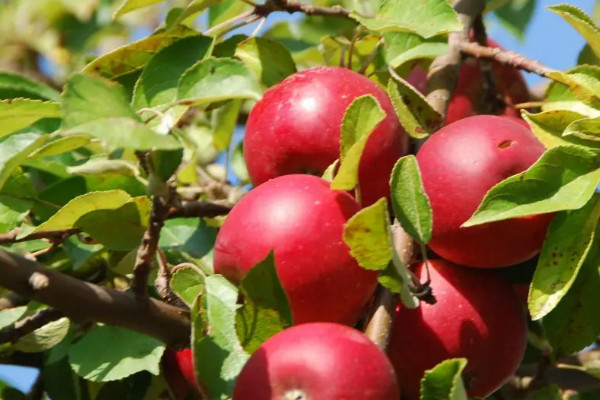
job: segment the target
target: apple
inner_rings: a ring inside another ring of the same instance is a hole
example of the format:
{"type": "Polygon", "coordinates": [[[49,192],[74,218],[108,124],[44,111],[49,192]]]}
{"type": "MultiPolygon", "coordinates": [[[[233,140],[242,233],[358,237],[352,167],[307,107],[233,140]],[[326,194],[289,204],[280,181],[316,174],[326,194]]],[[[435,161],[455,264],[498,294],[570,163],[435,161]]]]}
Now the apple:
{"type": "Polygon", "coordinates": [[[501,181],[530,167],[546,150],[529,130],[512,118],[487,115],[480,115],[466,118],[445,126],[430,137],[423,145],[416,156],[421,173],[425,190],[429,198],[433,213],[433,232],[429,246],[440,256],[458,264],[476,267],[504,267],[520,263],[534,256],[541,249],[547,226],[554,214],[544,214],[495,222],[467,228],[460,227],[475,212],[488,190],[501,181]]]}
{"type": "MultiPolygon", "coordinates": [[[[465,369],[465,385],[470,397],[486,397],[503,384],[515,371],[520,364],[526,347],[527,327],[523,310],[509,282],[495,272],[461,267],[440,259],[429,261],[431,287],[438,302],[432,305],[422,302],[419,308],[413,310],[397,306],[388,354],[396,370],[401,390],[408,400],[418,400],[421,380],[425,372],[444,360],[450,358],[466,358],[468,363],[465,369]]],[[[427,278],[425,264],[420,262],[415,271],[423,282],[427,278]]]]}
{"type": "MultiPolygon", "coordinates": [[[[446,124],[471,116],[489,112],[488,99],[484,98],[485,94],[483,90],[484,84],[484,73],[477,59],[469,57],[461,64],[457,84],[449,103],[446,118],[446,124]]],[[[530,101],[529,91],[521,72],[513,67],[497,63],[492,63],[492,73],[494,80],[496,92],[502,99],[507,106],[500,110],[500,115],[516,117],[520,117],[519,111],[510,106],[512,105],[530,101]]],[[[423,93],[426,93],[426,72],[421,67],[415,67],[407,77],[407,81],[423,93]]],[[[501,46],[489,38],[487,45],[494,48],[501,48],[501,46]]]]}
{"type": "Polygon", "coordinates": [[[168,384],[171,391],[176,400],[181,400],[186,399],[189,394],[192,390],[200,396],[201,392],[200,387],[195,377],[193,365],[193,358],[191,348],[186,348],[178,351],[171,349],[167,349],[164,354],[162,361],[163,371],[168,384]]]}
{"type": "Polygon", "coordinates": [[[252,356],[242,370],[236,382],[232,400],[294,400],[298,399],[325,400],[357,399],[362,400],[400,400],[400,395],[393,368],[383,351],[358,331],[346,326],[330,323],[310,323],[293,327],[277,334],[263,343],[252,356]]]}
{"type": "Polygon", "coordinates": [[[288,174],[305,173],[320,175],[340,156],[340,129],[346,108],[358,97],[370,94],[378,100],[387,115],[371,135],[363,153],[359,169],[359,181],[363,205],[369,205],[382,197],[389,197],[389,177],[395,162],[408,151],[408,137],[401,126],[389,98],[384,90],[368,78],[349,69],[337,67],[319,67],[305,70],[291,76],[269,89],[251,111],[247,122],[244,143],[244,154],[250,177],[254,185],[259,185],[275,177],[288,174]]]}
{"type": "Polygon", "coordinates": [[[237,283],[257,263],[262,260],[273,249],[278,276],[289,299],[294,323],[325,321],[352,324],[357,321],[376,286],[378,273],[361,268],[350,254],[349,249],[342,239],[344,225],[360,207],[348,192],[331,190],[328,182],[315,176],[295,174],[275,178],[253,189],[234,206],[217,235],[214,253],[214,271],[237,283]]]}

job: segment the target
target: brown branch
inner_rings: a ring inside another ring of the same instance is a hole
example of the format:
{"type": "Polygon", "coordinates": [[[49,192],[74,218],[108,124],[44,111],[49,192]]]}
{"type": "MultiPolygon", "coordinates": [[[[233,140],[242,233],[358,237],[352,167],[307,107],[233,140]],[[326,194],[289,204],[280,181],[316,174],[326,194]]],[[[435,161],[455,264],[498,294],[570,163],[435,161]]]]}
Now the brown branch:
{"type": "Polygon", "coordinates": [[[0,330],[0,345],[6,343],[16,343],[19,339],[51,322],[55,321],[66,316],[61,311],[51,308],[47,309],[44,309],[29,317],[15,323],[0,330]]]}
{"type": "Polygon", "coordinates": [[[76,279],[56,271],[48,269],[34,261],[2,251],[0,251],[0,286],[61,311],[68,317],[75,321],[95,321],[136,331],[159,339],[168,344],[181,344],[189,340],[190,328],[190,319],[183,310],[154,299],[136,296],[132,293],[108,289],[76,279]]]}
{"type": "Polygon", "coordinates": [[[278,11],[290,13],[299,12],[312,16],[326,16],[346,18],[350,18],[350,11],[340,6],[324,7],[316,6],[291,0],[270,0],[263,4],[258,5],[255,7],[254,14],[265,17],[274,12],[278,12],[278,11]]]}
{"type": "Polygon", "coordinates": [[[479,58],[490,59],[496,62],[512,66],[547,78],[549,73],[556,71],[554,69],[547,67],[535,60],[531,60],[515,52],[505,50],[497,48],[491,48],[475,43],[464,42],[460,44],[460,49],[464,54],[479,58]]]}
{"type": "MultiPolygon", "coordinates": [[[[477,108],[480,114],[498,114],[507,107],[504,99],[498,94],[497,87],[492,67],[492,61],[488,59],[480,59],[479,64],[483,73],[483,82],[482,93],[478,101],[477,108]]],[[[478,14],[473,23],[473,34],[475,42],[483,46],[487,46],[487,34],[482,14],[478,14]]]]}
{"type": "Polygon", "coordinates": [[[231,205],[207,201],[195,201],[193,202],[186,202],[177,207],[171,207],[167,216],[167,218],[178,218],[185,217],[189,218],[198,217],[214,217],[222,215],[227,215],[230,211],[232,207],[231,205]]]}
{"type": "Polygon", "coordinates": [[[432,62],[429,72],[428,79],[428,100],[435,110],[439,112],[445,119],[448,104],[457,81],[460,65],[462,61],[461,44],[469,42],[469,33],[472,27],[475,18],[483,9],[485,4],[485,0],[454,0],[454,7],[458,14],[459,19],[463,27],[461,31],[450,33],[448,39],[449,48],[447,53],[439,56],[432,62]]]}
{"type": "Polygon", "coordinates": [[[15,243],[34,240],[41,239],[47,239],[53,242],[61,242],[70,236],[80,233],[81,231],[80,229],[76,228],[59,231],[47,232],[39,232],[33,233],[21,238],[17,238],[20,232],[21,232],[21,228],[17,228],[7,233],[0,234],[0,245],[7,244],[15,243]]]}
{"type": "Polygon", "coordinates": [[[0,299],[0,311],[25,305],[30,301],[25,297],[11,292],[5,296],[0,299]]]}

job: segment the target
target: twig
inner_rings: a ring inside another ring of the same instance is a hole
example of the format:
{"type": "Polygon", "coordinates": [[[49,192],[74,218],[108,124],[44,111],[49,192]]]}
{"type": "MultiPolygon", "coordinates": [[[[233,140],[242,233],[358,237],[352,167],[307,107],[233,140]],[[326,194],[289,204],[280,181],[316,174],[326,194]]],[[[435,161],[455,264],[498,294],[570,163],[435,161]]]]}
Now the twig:
{"type": "Polygon", "coordinates": [[[6,343],[16,343],[19,339],[51,322],[55,321],[66,316],[61,311],[51,308],[48,309],[43,309],[32,316],[19,321],[12,325],[4,328],[0,332],[0,345],[6,343]]]}
{"type": "MultiPolygon", "coordinates": [[[[482,93],[478,101],[477,107],[480,114],[498,114],[507,106],[501,96],[498,95],[497,88],[493,72],[491,59],[480,59],[479,62],[483,75],[484,80],[483,81],[482,93]]],[[[478,14],[475,19],[473,25],[473,30],[475,41],[482,46],[487,46],[487,35],[485,26],[483,20],[482,14],[478,14]]]]}
{"type": "Polygon", "coordinates": [[[169,268],[165,253],[159,248],[157,248],[159,269],[155,283],[155,287],[159,296],[169,304],[182,308],[187,308],[187,306],[172,290],[170,286],[171,276],[171,271],[169,268]]]}
{"type": "Polygon", "coordinates": [[[142,298],[131,293],[104,288],[46,268],[37,262],[12,254],[0,250],[0,286],[61,311],[72,320],[81,322],[94,321],[116,326],[146,334],[169,344],[185,343],[189,340],[190,328],[190,320],[186,313],[181,309],[151,298],[142,298]]]}
{"type": "MultiPolygon", "coordinates": [[[[266,17],[262,17],[259,22],[257,26],[254,30],[250,36],[252,38],[257,36],[260,31],[263,27],[266,22],[267,18],[266,17]]],[[[226,155],[228,154],[227,152],[226,155]]],[[[227,164],[226,165],[227,167],[227,164]]]]}
{"type": "MultiPolygon", "coordinates": [[[[222,28],[228,27],[232,27],[236,25],[240,22],[244,22],[247,18],[252,17],[255,13],[256,7],[255,10],[250,10],[237,15],[210,28],[205,31],[204,35],[208,36],[214,33],[219,33],[222,28]]],[[[228,31],[233,30],[230,28],[228,28],[228,31]]]]}
{"type": "Polygon", "coordinates": [[[280,1],[271,0],[255,7],[254,13],[261,16],[268,16],[270,13],[279,11],[291,13],[300,12],[312,16],[318,15],[323,16],[328,16],[346,18],[350,18],[350,11],[340,6],[324,7],[316,6],[295,1],[278,0],[280,1]]]}
{"type": "Polygon", "coordinates": [[[427,98],[432,107],[437,111],[445,118],[448,105],[452,92],[456,86],[460,65],[462,61],[461,44],[469,42],[469,34],[476,16],[481,13],[485,4],[485,0],[454,0],[454,7],[458,14],[459,19],[462,24],[463,29],[458,32],[452,32],[449,34],[448,41],[449,48],[447,53],[439,56],[432,62],[429,72],[428,79],[428,94],[427,98]]]}
{"type": "Polygon", "coordinates": [[[81,231],[80,229],[76,228],[59,231],[47,232],[39,232],[33,233],[21,238],[17,238],[20,232],[21,232],[21,228],[17,228],[5,234],[0,234],[0,244],[8,244],[41,239],[47,239],[53,241],[63,241],[70,236],[80,233],[81,231]]]}
{"type": "Polygon", "coordinates": [[[192,202],[187,202],[177,207],[171,207],[166,218],[197,217],[214,217],[228,214],[232,208],[230,205],[206,201],[196,201],[192,202]]]}
{"type": "Polygon", "coordinates": [[[497,48],[492,48],[480,45],[476,43],[463,42],[459,45],[461,51],[465,54],[478,58],[486,58],[504,64],[546,77],[555,70],[546,66],[535,60],[531,60],[515,52],[505,50],[497,48]]]}

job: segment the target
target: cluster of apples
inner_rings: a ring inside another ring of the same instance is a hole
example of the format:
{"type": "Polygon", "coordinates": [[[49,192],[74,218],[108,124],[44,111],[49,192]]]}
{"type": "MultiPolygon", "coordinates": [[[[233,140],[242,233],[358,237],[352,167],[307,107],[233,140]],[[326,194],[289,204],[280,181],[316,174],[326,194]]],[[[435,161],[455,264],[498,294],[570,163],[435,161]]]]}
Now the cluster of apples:
{"type": "MultiPolygon", "coordinates": [[[[416,275],[425,281],[427,274],[437,302],[412,310],[397,306],[390,347],[386,354],[352,327],[363,315],[377,285],[377,273],[359,267],[342,238],[345,223],[362,207],[348,192],[331,190],[329,182],[311,174],[319,175],[339,157],[340,127],[345,111],[355,98],[368,94],[376,98],[387,115],[369,138],[359,165],[358,178],[364,207],[389,195],[389,176],[396,161],[408,152],[409,140],[385,91],[368,78],[345,68],[321,67],[301,71],[268,90],[248,116],[244,152],[250,176],[256,186],[232,210],[218,234],[214,256],[214,270],[236,283],[273,249],[279,278],[291,304],[294,326],[267,340],[252,356],[236,381],[233,400],[321,399],[399,400],[401,392],[406,399],[418,400],[423,373],[447,358],[462,357],[469,359],[465,374],[469,396],[485,397],[497,389],[518,368],[525,349],[527,328],[523,309],[510,284],[490,269],[514,265],[534,256],[541,247],[550,216],[542,215],[462,228],[492,185],[531,166],[545,150],[522,121],[518,120],[509,106],[500,116],[475,114],[483,80],[481,68],[467,63],[461,69],[458,87],[450,104],[448,123],[425,142],[416,156],[433,212],[433,236],[429,246],[441,258],[428,261],[429,273],[423,262],[413,268],[416,275]]],[[[527,89],[521,75],[510,67],[494,66],[494,74],[506,103],[526,101],[527,89]]]]}

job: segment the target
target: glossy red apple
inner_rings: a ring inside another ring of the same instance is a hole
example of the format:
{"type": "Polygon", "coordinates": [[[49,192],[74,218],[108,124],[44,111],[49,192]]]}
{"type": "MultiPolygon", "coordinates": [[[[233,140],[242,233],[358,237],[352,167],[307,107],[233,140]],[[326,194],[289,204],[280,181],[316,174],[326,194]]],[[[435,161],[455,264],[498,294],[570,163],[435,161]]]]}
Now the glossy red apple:
{"type": "MultiPolygon", "coordinates": [[[[456,87],[448,107],[446,119],[446,124],[474,115],[489,113],[489,99],[484,98],[485,94],[483,90],[484,84],[484,74],[478,60],[468,57],[461,66],[456,87]]],[[[492,73],[494,80],[496,92],[507,106],[498,114],[520,118],[519,111],[510,106],[530,100],[528,88],[520,71],[513,67],[492,62],[492,73]]],[[[407,81],[422,92],[426,94],[426,74],[421,67],[415,67],[407,77],[407,81]]],[[[502,48],[492,40],[488,39],[488,47],[502,48]]]]}
{"type": "Polygon", "coordinates": [[[430,200],[433,213],[433,234],[429,246],[442,257],[458,264],[477,267],[503,267],[520,263],[535,255],[541,248],[552,215],[548,214],[512,219],[466,228],[460,227],[477,209],[487,191],[501,181],[530,167],[545,151],[544,147],[527,128],[510,118],[486,115],[481,115],[463,119],[448,125],[436,132],[426,141],[417,154],[417,159],[421,172],[425,190],[430,200]]]}
{"type": "Polygon", "coordinates": [[[289,77],[266,92],[261,100],[254,106],[247,121],[244,145],[245,159],[252,182],[259,185],[277,176],[298,173],[310,173],[320,175],[340,156],[340,129],[345,111],[355,98],[369,94],[377,99],[387,115],[370,137],[362,157],[359,169],[359,180],[363,205],[370,205],[381,197],[389,197],[389,176],[396,161],[408,151],[408,138],[401,126],[386,92],[370,79],[351,70],[337,67],[319,67],[302,71],[289,77]]]}
{"type": "MultiPolygon", "coordinates": [[[[431,287],[438,302],[432,305],[421,302],[420,307],[414,310],[398,307],[388,353],[396,370],[402,393],[410,400],[418,400],[421,380],[425,371],[446,359],[464,357],[469,361],[464,373],[469,396],[486,397],[504,383],[515,371],[520,364],[526,347],[527,328],[523,310],[509,282],[494,272],[460,267],[443,260],[430,260],[431,287]]],[[[426,269],[422,262],[415,271],[423,282],[427,277],[426,269]]]]}
{"type": "Polygon", "coordinates": [[[349,249],[342,239],[344,224],[360,208],[355,200],[346,192],[331,190],[327,181],[311,175],[286,175],[271,180],[252,190],[231,211],[217,236],[214,255],[214,268],[216,273],[221,274],[236,282],[273,249],[277,271],[283,287],[289,299],[295,324],[318,321],[326,321],[350,324],[356,322],[376,285],[376,272],[362,269],[349,253],[349,249]]]}
{"type": "Polygon", "coordinates": [[[199,395],[201,395],[200,387],[195,377],[193,366],[193,358],[191,348],[187,348],[177,351],[168,348],[164,354],[162,361],[163,371],[172,393],[176,400],[181,400],[186,399],[192,390],[199,395]]]}
{"type": "Polygon", "coordinates": [[[309,400],[399,400],[400,396],[394,371],[385,354],[363,334],[356,330],[342,325],[329,323],[312,323],[293,327],[281,332],[264,342],[252,356],[242,370],[236,382],[233,396],[233,400],[293,400],[298,399],[309,400]]]}

